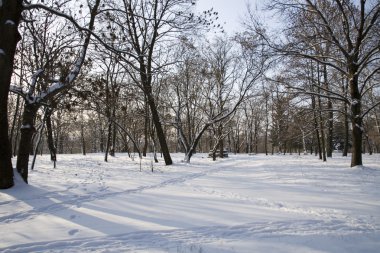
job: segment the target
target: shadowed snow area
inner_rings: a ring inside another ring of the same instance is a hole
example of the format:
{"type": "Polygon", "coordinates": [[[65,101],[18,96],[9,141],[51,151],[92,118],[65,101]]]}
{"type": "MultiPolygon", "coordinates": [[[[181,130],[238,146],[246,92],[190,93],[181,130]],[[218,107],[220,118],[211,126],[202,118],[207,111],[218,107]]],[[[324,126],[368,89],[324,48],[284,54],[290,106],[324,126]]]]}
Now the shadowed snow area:
{"type": "Polygon", "coordinates": [[[151,156],[140,161],[137,157],[134,161],[125,154],[117,154],[115,158],[111,157],[108,163],[103,162],[103,154],[90,154],[86,156],[78,155],[59,155],[57,169],[53,169],[48,155],[38,157],[35,170],[30,172],[29,185],[24,185],[17,176],[15,187],[0,192],[0,252],[172,252],[177,253],[288,252],[380,252],[380,155],[364,156],[365,167],[349,168],[350,158],[335,157],[322,164],[314,155],[230,155],[230,157],[213,162],[204,154],[195,154],[191,164],[182,163],[183,154],[173,154],[175,165],[165,167],[163,161],[153,164],[151,156]]]}

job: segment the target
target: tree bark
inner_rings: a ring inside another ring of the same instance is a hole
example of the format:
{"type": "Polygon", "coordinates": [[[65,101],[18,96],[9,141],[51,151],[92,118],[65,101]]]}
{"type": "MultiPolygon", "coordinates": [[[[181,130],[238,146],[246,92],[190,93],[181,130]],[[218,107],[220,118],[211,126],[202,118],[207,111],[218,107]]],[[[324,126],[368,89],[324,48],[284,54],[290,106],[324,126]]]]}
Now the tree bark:
{"type": "Polygon", "coordinates": [[[152,116],[152,118],[156,131],[157,136],[160,144],[162,154],[163,154],[165,162],[166,165],[170,165],[173,163],[170,155],[169,148],[168,148],[165,136],[162,126],[154,99],[151,93],[151,89],[150,85],[145,85],[149,87],[149,88],[145,90],[149,90],[146,92],[148,103],[150,107],[152,116]]]}
{"type": "Polygon", "coordinates": [[[57,150],[54,144],[53,132],[52,127],[51,117],[52,111],[51,109],[48,109],[46,116],[46,125],[47,137],[48,147],[50,152],[51,162],[52,160],[54,164],[54,168],[56,168],[56,162],[57,158],[56,153],[57,155],[57,150]]]}
{"type": "Polygon", "coordinates": [[[147,102],[146,95],[145,98],[145,103],[144,107],[145,111],[144,120],[144,143],[142,153],[143,157],[146,157],[147,153],[149,138],[149,124],[150,126],[149,119],[149,106],[147,102]]]}
{"type": "Polygon", "coordinates": [[[39,106],[34,104],[30,104],[26,103],[24,106],[23,116],[22,117],[21,136],[19,144],[19,147],[17,159],[17,170],[20,174],[25,182],[28,183],[27,178],[28,180],[28,168],[29,158],[30,152],[32,148],[32,140],[35,129],[34,124],[36,116],[37,111],[39,106]]]}
{"type": "Polygon", "coordinates": [[[326,153],[325,136],[323,126],[322,108],[321,102],[321,98],[319,97],[318,96],[319,112],[319,130],[321,134],[321,144],[322,160],[324,161],[328,160],[326,158],[326,153]]]}
{"type": "MultiPolygon", "coordinates": [[[[42,141],[43,135],[44,125],[45,127],[46,115],[47,111],[45,111],[40,127],[38,130],[38,135],[35,147],[34,146],[34,151],[33,158],[31,166],[31,170],[34,170],[35,163],[38,152],[38,150],[42,141]]],[[[41,155],[42,153],[42,147],[41,149],[41,155]]]]}
{"type": "MultiPolygon", "coordinates": [[[[348,153],[349,141],[349,126],[348,111],[348,107],[346,102],[343,102],[344,116],[343,114],[344,126],[344,143],[342,155],[343,156],[347,157],[348,153]]],[[[347,80],[342,74],[342,92],[346,97],[347,95],[347,80]]]]}
{"type": "Polygon", "coordinates": [[[113,121],[109,120],[108,125],[107,137],[106,144],[105,156],[104,161],[107,162],[108,162],[108,155],[110,147],[112,131],[112,122],[113,121]]]}
{"type": "MultiPolygon", "coordinates": [[[[224,158],[224,152],[223,154],[224,146],[224,142],[223,138],[219,140],[219,145],[218,143],[219,149],[219,156],[220,158],[224,158]]],[[[218,128],[218,135],[221,136],[223,135],[223,127],[221,123],[220,126],[218,128]]]]}
{"type": "MultiPolygon", "coordinates": [[[[16,127],[17,121],[18,121],[20,102],[20,95],[18,95],[17,98],[15,112],[13,118],[12,126],[11,128],[9,140],[10,142],[11,148],[12,150],[12,143],[16,143],[14,140],[14,134],[16,127]]],[[[13,144],[15,145],[17,144],[13,144]]]]}
{"type": "Polygon", "coordinates": [[[13,171],[11,159],[12,153],[11,145],[8,134],[9,125],[8,124],[8,94],[10,86],[11,78],[13,71],[15,50],[18,42],[21,38],[18,30],[18,26],[20,21],[22,9],[23,0],[3,0],[0,9],[0,32],[1,36],[0,43],[0,116],[0,139],[2,143],[0,146],[0,189],[4,189],[12,187],[14,185],[13,176],[13,171]]]}
{"type": "Polygon", "coordinates": [[[111,144],[110,155],[113,157],[115,157],[116,147],[116,136],[117,134],[116,130],[116,126],[113,122],[112,127],[112,140],[111,144]]]}
{"type": "Polygon", "coordinates": [[[349,69],[349,82],[351,101],[351,110],[352,138],[352,150],[351,167],[362,165],[362,149],[363,121],[361,113],[361,96],[358,83],[359,82],[357,74],[358,69],[353,62],[349,69]]]}
{"type": "Polygon", "coordinates": [[[86,153],[86,145],[84,133],[84,126],[82,122],[81,127],[81,139],[82,149],[82,153],[85,157],[86,153]]]}
{"type": "MultiPolygon", "coordinates": [[[[352,152],[351,167],[357,166],[358,165],[362,165],[362,120],[360,116],[357,117],[353,116],[352,123],[351,121],[352,129],[352,152]]],[[[352,105],[351,108],[353,115],[358,115],[357,113],[360,111],[360,105],[352,105]]]]}
{"type": "MultiPolygon", "coordinates": [[[[327,157],[332,157],[333,147],[333,109],[332,102],[330,97],[328,97],[327,100],[328,119],[327,128],[327,134],[326,143],[327,141],[326,149],[326,153],[327,157]]],[[[327,75],[327,66],[323,65],[324,85],[327,92],[329,89],[329,87],[327,75]]]]}
{"type": "Polygon", "coordinates": [[[266,94],[265,103],[265,113],[266,117],[265,130],[265,141],[264,139],[265,143],[264,142],[265,149],[265,153],[267,157],[268,153],[268,138],[269,122],[269,114],[268,103],[269,95],[266,94]]]}
{"type": "Polygon", "coordinates": [[[312,101],[313,115],[314,121],[315,137],[317,141],[316,144],[317,144],[316,155],[318,149],[319,159],[322,160],[322,151],[320,137],[318,122],[316,110],[316,104],[314,95],[312,95],[312,101]]]}
{"type": "Polygon", "coordinates": [[[205,124],[201,131],[198,134],[195,138],[191,147],[187,150],[184,161],[188,163],[190,163],[190,160],[195,151],[196,148],[203,134],[208,128],[211,125],[209,124],[205,124]]]}

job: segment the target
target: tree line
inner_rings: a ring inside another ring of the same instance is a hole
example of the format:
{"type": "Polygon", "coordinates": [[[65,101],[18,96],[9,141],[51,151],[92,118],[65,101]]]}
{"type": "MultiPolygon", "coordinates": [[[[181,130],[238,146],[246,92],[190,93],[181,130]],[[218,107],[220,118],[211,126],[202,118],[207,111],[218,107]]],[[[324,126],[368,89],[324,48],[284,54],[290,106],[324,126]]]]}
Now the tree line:
{"type": "Polygon", "coordinates": [[[0,189],[13,186],[12,156],[17,156],[16,169],[27,183],[29,169],[33,169],[37,153],[49,152],[55,168],[58,154],[71,153],[103,152],[105,161],[116,152],[126,152],[132,157],[142,157],[153,151],[156,162],[160,153],[166,165],[172,164],[170,152],[184,152],[184,161],[189,162],[194,152],[208,152],[214,159],[224,156],[224,151],[239,153],[313,153],[325,162],[337,149],[345,156],[352,152],[351,166],[363,165],[362,152],[377,152],[380,147],[379,113],[380,29],[380,4],[376,1],[307,0],[303,1],[283,0],[271,1],[266,8],[284,24],[275,30],[263,23],[255,12],[247,8],[247,15],[240,31],[230,36],[225,34],[217,12],[212,9],[197,13],[195,9],[196,1],[184,0],[133,0],[107,1],[103,0],[81,1],[17,1],[3,0],[0,6],[0,32],[4,35],[0,40],[0,114],[0,189]]]}

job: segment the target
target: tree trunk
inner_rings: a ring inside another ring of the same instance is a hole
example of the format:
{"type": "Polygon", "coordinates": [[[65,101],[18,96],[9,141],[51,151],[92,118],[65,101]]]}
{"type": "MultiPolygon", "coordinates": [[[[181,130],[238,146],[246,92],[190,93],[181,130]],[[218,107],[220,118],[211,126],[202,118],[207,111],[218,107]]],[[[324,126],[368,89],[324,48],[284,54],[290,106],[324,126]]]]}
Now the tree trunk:
{"type": "Polygon", "coordinates": [[[55,144],[54,146],[54,141],[53,134],[51,118],[52,110],[50,109],[48,109],[46,116],[46,125],[47,137],[48,147],[50,152],[51,160],[54,164],[54,168],[56,168],[56,164],[57,156],[56,157],[57,151],[55,144]]]}
{"type": "Polygon", "coordinates": [[[268,137],[269,121],[269,117],[268,106],[268,102],[269,96],[266,96],[265,103],[266,122],[265,127],[265,141],[264,139],[265,143],[264,142],[265,149],[265,153],[267,157],[268,154],[268,137]]]}
{"type": "Polygon", "coordinates": [[[16,127],[17,121],[18,121],[20,102],[20,95],[18,95],[17,98],[15,112],[13,118],[11,130],[9,139],[11,147],[12,149],[12,143],[15,143],[14,138],[14,134],[16,127]]]}
{"type": "Polygon", "coordinates": [[[145,105],[144,126],[144,143],[142,152],[143,157],[146,157],[147,153],[149,138],[149,124],[150,126],[149,117],[149,106],[147,102],[146,95],[145,98],[145,105]]]}
{"type": "Polygon", "coordinates": [[[11,145],[8,134],[9,125],[8,124],[8,94],[10,86],[11,78],[13,71],[15,50],[18,42],[21,37],[17,30],[20,21],[22,9],[23,0],[3,0],[0,9],[0,32],[1,36],[0,43],[0,139],[2,142],[0,146],[0,189],[4,189],[12,187],[14,185],[13,176],[13,171],[11,159],[12,154],[11,151],[11,145]],[[8,21],[13,22],[10,25],[8,21]]]}
{"type": "MultiPolygon", "coordinates": [[[[219,156],[220,158],[224,158],[223,149],[224,151],[224,141],[222,137],[219,141],[219,145],[218,143],[219,149],[219,156]]],[[[218,128],[218,134],[220,137],[223,136],[223,127],[220,123],[220,126],[218,128]]]]}
{"type": "MultiPolygon", "coordinates": [[[[327,132],[327,136],[326,140],[327,142],[326,149],[327,157],[332,157],[333,145],[333,113],[332,109],[333,109],[331,98],[329,97],[327,100],[328,117],[327,132]]],[[[325,65],[323,66],[324,84],[325,88],[328,92],[329,89],[328,78],[327,77],[327,66],[325,65]]]]}
{"type": "MultiPolygon", "coordinates": [[[[344,143],[342,155],[346,157],[347,157],[348,153],[349,141],[349,130],[348,107],[346,102],[343,102],[344,116],[344,143]]],[[[347,94],[347,80],[343,75],[342,80],[342,90],[344,95],[346,96],[347,94]]]]}
{"type": "Polygon", "coordinates": [[[317,115],[316,108],[316,104],[314,94],[312,97],[312,101],[313,115],[314,121],[315,137],[317,141],[316,144],[317,144],[316,155],[318,149],[319,159],[322,160],[322,153],[321,140],[319,130],[317,115]]]}
{"type": "Polygon", "coordinates": [[[112,124],[111,120],[109,120],[108,125],[108,130],[106,144],[105,156],[104,161],[107,162],[108,162],[108,155],[110,147],[111,140],[112,128],[112,124]]]}
{"type": "Polygon", "coordinates": [[[104,142],[103,135],[104,137],[104,132],[102,124],[101,114],[99,113],[98,113],[99,129],[99,150],[100,152],[104,152],[104,142]]]}
{"type": "Polygon", "coordinates": [[[160,144],[162,154],[163,154],[165,162],[166,165],[170,165],[173,163],[170,155],[169,148],[168,148],[164,132],[162,126],[154,99],[151,93],[152,92],[147,92],[147,96],[148,102],[149,105],[151,110],[152,118],[156,131],[157,136],[160,144]]]}
{"type": "Polygon", "coordinates": [[[373,153],[373,146],[370,140],[368,133],[365,133],[365,138],[367,143],[368,149],[369,156],[370,155],[374,154],[373,153]]]}
{"type": "MultiPolygon", "coordinates": [[[[38,135],[35,147],[34,146],[34,151],[33,158],[31,166],[31,170],[34,170],[35,163],[38,152],[38,150],[40,146],[42,140],[44,127],[46,118],[46,115],[47,111],[45,111],[45,114],[42,120],[40,127],[38,131],[38,135]]],[[[42,149],[41,152],[42,154],[42,149]]]]}
{"type": "Polygon", "coordinates": [[[156,149],[157,151],[156,146],[157,146],[155,136],[155,130],[153,125],[151,126],[150,127],[151,130],[150,133],[152,141],[152,146],[153,156],[155,163],[158,163],[157,154],[156,149]]]}
{"type": "Polygon", "coordinates": [[[113,157],[115,157],[116,147],[116,136],[117,134],[116,129],[116,125],[114,124],[112,124],[112,137],[111,137],[112,139],[111,144],[110,155],[113,157]]]}
{"type": "MultiPolygon", "coordinates": [[[[114,122],[115,121],[111,121],[110,138],[110,148],[109,152],[110,156],[115,157],[115,153],[116,139],[116,126],[114,122]]],[[[112,119],[115,120],[116,116],[116,106],[113,106],[112,111],[112,119]]]]}
{"type": "Polygon", "coordinates": [[[255,152],[253,152],[257,154],[258,152],[258,142],[259,122],[258,118],[255,118],[254,127],[254,144],[255,142],[254,148],[255,152]]]}
{"type": "Polygon", "coordinates": [[[184,161],[188,163],[190,163],[190,160],[195,151],[196,148],[203,134],[208,128],[211,125],[207,124],[206,124],[194,139],[194,140],[191,147],[188,150],[185,155],[185,157],[184,161]]]}
{"type": "Polygon", "coordinates": [[[82,122],[81,127],[81,139],[82,153],[85,157],[86,154],[86,145],[84,133],[84,126],[82,122]]]}
{"type": "MultiPolygon", "coordinates": [[[[17,129],[13,144],[12,149],[13,147],[13,156],[15,157],[17,155],[18,149],[19,138],[21,125],[21,122],[20,115],[17,120],[17,129]]],[[[23,107],[23,106],[24,105],[20,106],[23,107]]]]}
{"type": "MultiPolygon", "coordinates": [[[[360,117],[355,119],[353,119],[352,122],[352,152],[351,167],[357,166],[358,165],[362,165],[362,131],[361,127],[362,123],[362,119],[360,117]]],[[[357,110],[358,109],[352,109],[353,112],[357,110]]]]}
{"type": "MultiPolygon", "coordinates": [[[[301,129],[302,135],[302,144],[304,155],[308,154],[307,153],[306,143],[305,138],[305,134],[304,130],[301,129]]],[[[299,152],[300,154],[300,151],[299,152]]]]}
{"type": "Polygon", "coordinates": [[[360,92],[358,86],[358,76],[356,75],[357,71],[357,67],[351,67],[350,72],[349,85],[350,89],[351,101],[351,113],[352,117],[351,121],[352,127],[352,149],[351,168],[358,165],[362,165],[362,144],[363,126],[363,122],[361,114],[361,97],[360,92]]]}
{"type": "Polygon", "coordinates": [[[27,183],[28,175],[28,167],[30,151],[32,148],[32,140],[35,129],[34,124],[37,111],[39,106],[32,104],[24,104],[24,110],[22,118],[21,135],[17,159],[17,170],[20,174],[25,182],[27,183]]]}
{"type": "Polygon", "coordinates": [[[322,160],[324,161],[328,160],[326,158],[326,153],[325,136],[323,126],[323,121],[321,103],[321,99],[322,98],[318,97],[319,111],[319,130],[321,134],[321,144],[322,160]]]}
{"type": "MultiPolygon", "coordinates": [[[[325,138],[325,134],[323,126],[322,106],[321,98],[322,97],[318,96],[318,100],[319,120],[319,128],[321,135],[321,143],[322,159],[325,163],[326,159],[326,147],[325,138]]],[[[317,76],[318,90],[318,94],[321,94],[321,88],[320,71],[319,64],[317,64],[317,76]]]]}

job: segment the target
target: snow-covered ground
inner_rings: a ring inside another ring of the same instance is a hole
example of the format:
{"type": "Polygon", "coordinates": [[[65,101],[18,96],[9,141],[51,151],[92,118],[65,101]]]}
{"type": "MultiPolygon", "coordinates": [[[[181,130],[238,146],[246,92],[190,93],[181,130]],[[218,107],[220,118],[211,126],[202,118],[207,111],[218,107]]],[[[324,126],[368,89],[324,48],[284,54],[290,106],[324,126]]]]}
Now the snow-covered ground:
{"type": "Polygon", "coordinates": [[[172,252],[176,253],[275,252],[380,252],[380,155],[364,156],[365,167],[349,168],[349,158],[336,157],[324,164],[314,156],[282,155],[269,156],[261,155],[233,155],[229,158],[213,162],[203,154],[196,154],[191,164],[181,163],[182,154],[173,154],[175,166],[164,166],[162,161],[152,166],[151,159],[144,159],[141,163],[137,158],[133,161],[123,153],[105,163],[101,154],[84,155],[59,155],[58,168],[53,169],[48,156],[38,157],[36,169],[30,173],[29,185],[25,185],[18,178],[16,187],[0,192],[0,252],[172,252]]]}

